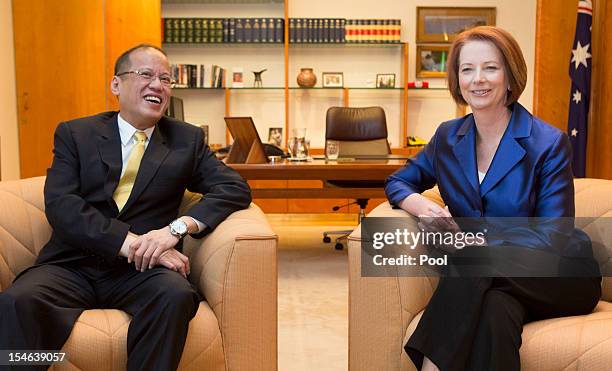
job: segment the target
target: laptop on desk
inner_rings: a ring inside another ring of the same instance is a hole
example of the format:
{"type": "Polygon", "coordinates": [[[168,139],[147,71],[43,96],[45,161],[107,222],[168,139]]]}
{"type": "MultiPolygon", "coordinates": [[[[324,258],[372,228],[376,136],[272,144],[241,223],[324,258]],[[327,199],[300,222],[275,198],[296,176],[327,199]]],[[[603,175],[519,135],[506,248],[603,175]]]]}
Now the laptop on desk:
{"type": "Polygon", "coordinates": [[[264,151],[264,147],[258,134],[254,123],[251,117],[224,117],[226,124],[234,140],[227,158],[227,163],[235,163],[256,164],[267,163],[268,159],[264,151]]]}

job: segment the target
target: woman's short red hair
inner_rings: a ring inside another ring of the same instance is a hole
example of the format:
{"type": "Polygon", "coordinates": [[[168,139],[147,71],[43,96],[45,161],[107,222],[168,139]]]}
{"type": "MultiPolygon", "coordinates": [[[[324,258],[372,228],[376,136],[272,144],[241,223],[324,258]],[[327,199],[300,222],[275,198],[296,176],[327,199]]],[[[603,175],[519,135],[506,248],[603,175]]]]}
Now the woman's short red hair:
{"type": "Polygon", "coordinates": [[[510,89],[507,95],[506,105],[509,105],[517,101],[524,90],[526,85],[527,75],[527,68],[525,60],[519,45],[512,35],[508,32],[498,27],[486,26],[479,26],[460,33],[452,45],[447,62],[447,71],[448,87],[453,98],[456,103],[462,105],[468,105],[461,93],[459,83],[459,58],[462,47],[469,41],[487,41],[495,45],[500,52],[502,56],[510,89]]]}

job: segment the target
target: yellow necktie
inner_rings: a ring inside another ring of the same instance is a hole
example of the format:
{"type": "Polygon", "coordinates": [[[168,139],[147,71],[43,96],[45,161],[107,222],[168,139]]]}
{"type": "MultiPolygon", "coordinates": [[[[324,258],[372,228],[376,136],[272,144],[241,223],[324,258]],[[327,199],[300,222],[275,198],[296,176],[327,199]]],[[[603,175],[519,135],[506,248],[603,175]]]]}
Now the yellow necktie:
{"type": "Polygon", "coordinates": [[[113,198],[118,206],[119,212],[124,207],[132,190],[145,149],[145,142],[147,138],[146,134],[141,131],[137,131],[134,135],[136,139],[136,143],[132,148],[125,171],[119,182],[119,183],[113,194],[113,198]]]}

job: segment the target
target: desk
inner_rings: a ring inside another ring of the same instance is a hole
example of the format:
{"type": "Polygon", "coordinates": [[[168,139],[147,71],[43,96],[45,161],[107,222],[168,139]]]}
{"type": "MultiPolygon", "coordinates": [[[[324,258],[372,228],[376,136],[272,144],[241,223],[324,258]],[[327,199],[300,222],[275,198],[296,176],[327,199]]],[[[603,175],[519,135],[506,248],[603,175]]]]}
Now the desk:
{"type": "MultiPolygon", "coordinates": [[[[315,160],[308,162],[296,162],[284,161],[279,163],[257,164],[227,164],[237,171],[247,180],[318,180],[322,181],[333,180],[385,180],[390,174],[405,165],[405,160],[359,160],[347,162],[343,162],[320,160],[315,160]]],[[[383,188],[355,188],[322,187],[318,188],[253,188],[253,198],[385,198],[383,188]]]]}

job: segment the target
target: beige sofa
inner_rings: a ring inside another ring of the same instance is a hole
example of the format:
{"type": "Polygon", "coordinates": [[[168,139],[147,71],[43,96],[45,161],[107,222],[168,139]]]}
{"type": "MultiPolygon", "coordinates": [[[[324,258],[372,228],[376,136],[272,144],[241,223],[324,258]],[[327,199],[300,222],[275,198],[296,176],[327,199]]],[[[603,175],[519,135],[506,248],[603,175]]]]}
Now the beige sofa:
{"type": "MultiPolygon", "coordinates": [[[[188,336],[178,370],[255,370],[268,371],[277,369],[277,238],[260,209],[253,204],[247,209],[234,213],[203,240],[185,239],[185,250],[191,261],[191,280],[206,298],[190,323],[188,336]]],[[[0,182],[0,290],[6,288],[17,274],[32,264],[41,248],[49,239],[51,230],[44,213],[43,191],[44,177],[0,182]]],[[[126,338],[130,317],[120,310],[86,310],[80,317],[63,349],[69,353],[69,362],[55,366],[54,370],[105,370],[112,371],[124,369],[127,361],[126,338]]],[[[185,194],[182,209],[199,199],[199,195],[185,194]]]]}
{"type": "MultiPolygon", "coordinates": [[[[349,238],[349,371],[387,371],[414,370],[413,366],[403,349],[403,345],[414,330],[437,284],[437,279],[425,277],[385,277],[365,278],[360,275],[360,231],[358,227],[349,238]]],[[[590,315],[551,319],[530,323],[524,327],[521,351],[521,370],[577,370],[602,371],[612,369],[612,278],[604,278],[602,285],[602,299],[590,315]]],[[[612,217],[612,180],[580,179],[575,181],[576,216],[612,217]]],[[[612,257],[612,231],[608,229],[585,228],[593,241],[603,242],[608,246],[607,254],[612,257]]],[[[392,209],[388,203],[383,203],[370,213],[368,217],[407,217],[405,211],[392,209]]],[[[435,189],[425,192],[426,196],[442,204],[440,196],[435,189]]],[[[417,228],[413,218],[413,225],[407,228],[417,228]]]]}

